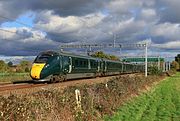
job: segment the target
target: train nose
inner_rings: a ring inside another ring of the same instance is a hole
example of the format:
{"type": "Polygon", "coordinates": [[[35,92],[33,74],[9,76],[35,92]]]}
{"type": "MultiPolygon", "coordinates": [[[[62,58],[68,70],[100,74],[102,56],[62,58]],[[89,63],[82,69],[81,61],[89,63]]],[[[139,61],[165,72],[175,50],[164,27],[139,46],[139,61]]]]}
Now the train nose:
{"type": "Polygon", "coordinates": [[[36,63],[35,62],[32,66],[31,70],[31,74],[30,74],[33,79],[40,79],[40,76],[41,72],[45,65],[45,63],[40,63],[42,64],[36,63]]]}

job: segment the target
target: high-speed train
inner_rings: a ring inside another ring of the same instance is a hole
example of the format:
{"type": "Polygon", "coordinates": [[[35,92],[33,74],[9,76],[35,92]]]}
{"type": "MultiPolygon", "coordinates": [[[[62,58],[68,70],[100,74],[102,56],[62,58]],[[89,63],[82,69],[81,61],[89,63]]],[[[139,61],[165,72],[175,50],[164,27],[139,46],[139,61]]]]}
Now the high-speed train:
{"type": "Polygon", "coordinates": [[[31,78],[36,81],[46,81],[55,82],[67,80],[71,79],[84,78],[102,76],[114,75],[119,74],[126,73],[143,72],[144,68],[144,65],[140,64],[124,63],[124,62],[108,60],[106,59],[96,58],[89,56],[85,56],[67,53],[62,52],[50,51],[44,51],[46,52],[41,52],[36,58],[33,63],[30,73],[31,78]]]}

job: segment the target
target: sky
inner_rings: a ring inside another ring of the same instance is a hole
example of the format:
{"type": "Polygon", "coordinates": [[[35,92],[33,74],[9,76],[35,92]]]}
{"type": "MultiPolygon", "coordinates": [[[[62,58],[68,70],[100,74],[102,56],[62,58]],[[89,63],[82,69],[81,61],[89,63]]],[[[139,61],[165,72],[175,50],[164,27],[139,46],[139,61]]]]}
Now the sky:
{"type": "MultiPolygon", "coordinates": [[[[113,43],[113,36],[116,35],[116,43],[127,44],[148,42],[149,45],[148,50],[148,55],[150,56],[175,57],[180,51],[180,6],[180,0],[45,0],[0,0],[0,55],[7,56],[36,56],[39,52],[47,50],[58,50],[60,45],[65,44],[78,44],[82,43],[91,44],[100,44],[113,43]]],[[[134,50],[126,48],[122,48],[121,54],[118,49],[105,49],[107,52],[118,55],[125,56],[139,56],[144,54],[143,50],[138,48],[134,50]]]]}

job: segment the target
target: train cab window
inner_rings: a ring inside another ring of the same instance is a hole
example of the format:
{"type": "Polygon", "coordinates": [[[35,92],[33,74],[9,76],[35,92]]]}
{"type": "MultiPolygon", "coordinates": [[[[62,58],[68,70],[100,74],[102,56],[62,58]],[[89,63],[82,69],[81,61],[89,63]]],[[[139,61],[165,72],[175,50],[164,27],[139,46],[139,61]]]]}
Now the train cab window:
{"type": "Polygon", "coordinates": [[[48,54],[41,54],[38,56],[37,57],[34,62],[37,63],[46,63],[48,60],[52,55],[48,54]]]}
{"type": "Polygon", "coordinates": [[[41,52],[36,58],[34,61],[36,63],[46,63],[50,57],[54,56],[58,56],[59,54],[57,52],[53,51],[44,51],[46,52],[41,52]]]}

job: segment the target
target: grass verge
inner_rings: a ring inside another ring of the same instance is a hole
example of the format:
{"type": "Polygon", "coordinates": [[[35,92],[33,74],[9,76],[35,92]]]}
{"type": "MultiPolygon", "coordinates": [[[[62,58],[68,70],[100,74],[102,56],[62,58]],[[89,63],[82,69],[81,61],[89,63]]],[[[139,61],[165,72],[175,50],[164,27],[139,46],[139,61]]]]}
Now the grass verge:
{"type": "Polygon", "coordinates": [[[114,116],[110,117],[105,116],[105,121],[155,121],[180,121],[180,73],[177,73],[177,74],[171,77],[169,77],[165,80],[163,81],[151,90],[150,92],[144,93],[136,98],[131,100],[119,108],[117,112],[114,116]]]}
{"type": "Polygon", "coordinates": [[[8,82],[17,81],[26,80],[30,80],[31,78],[29,74],[30,73],[0,73],[0,83],[8,82]]]}

